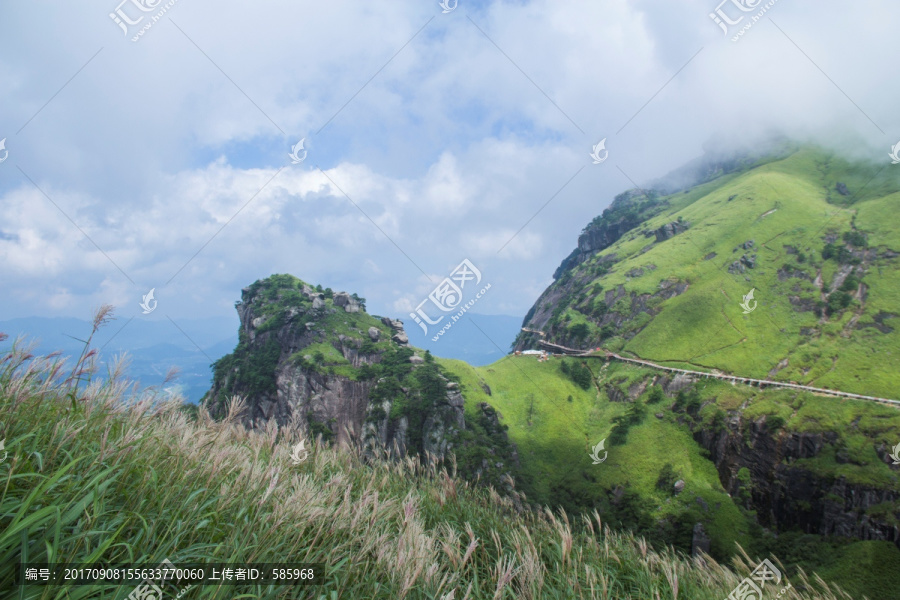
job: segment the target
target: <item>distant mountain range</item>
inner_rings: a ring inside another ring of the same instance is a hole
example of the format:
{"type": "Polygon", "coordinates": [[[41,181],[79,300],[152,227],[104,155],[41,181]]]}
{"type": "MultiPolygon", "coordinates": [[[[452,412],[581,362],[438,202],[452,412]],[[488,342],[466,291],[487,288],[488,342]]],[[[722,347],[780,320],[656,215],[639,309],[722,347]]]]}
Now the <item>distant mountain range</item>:
{"type": "Polygon", "coordinates": [[[505,315],[492,315],[468,314],[437,341],[432,341],[433,331],[431,336],[427,335],[409,318],[405,323],[405,330],[412,345],[429,351],[437,357],[463,360],[474,366],[483,366],[494,362],[510,352],[511,345],[520,331],[523,318],[505,315]]]}
{"type": "MultiPolygon", "coordinates": [[[[161,384],[170,368],[175,365],[180,371],[176,380],[166,388],[180,390],[188,400],[196,403],[209,388],[211,383],[210,364],[232,350],[237,341],[237,317],[214,317],[199,319],[178,321],[177,326],[167,319],[119,318],[102,327],[95,336],[92,346],[101,350],[101,377],[106,365],[111,364],[116,356],[126,353],[131,362],[126,372],[128,377],[138,382],[141,388],[161,384]]],[[[83,347],[83,343],[73,338],[86,339],[91,330],[91,323],[85,319],[25,317],[0,322],[0,330],[11,337],[1,344],[2,349],[8,348],[16,337],[23,335],[28,342],[38,342],[37,352],[44,354],[59,350],[66,356],[77,357],[83,347]]]]}
{"type": "MultiPolygon", "coordinates": [[[[198,402],[209,389],[212,381],[211,363],[232,351],[237,343],[238,318],[234,316],[178,320],[175,324],[167,319],[118,318],[99,330],[94,339],[93,347],[101,349],[101,369],[118,355],[126,352],[130,360],[126,375],[139,383],[141,388],[161,384],[171,366],[179,368],[178,378],[166,388],[177,389],[191,402],[198,402]]],[[[411,344],[431,351],[435,356],[464,360],[475,366],[490,364],[507,353],[521,323],[521,317],[472,314],[437,342],[433,342],[414,326],[407,329],[411,344]]],[[[60,351],[66,356],[77,357],[83,346],[76,338],[85,339],[90,334],[91,324],[87,319],[26,317],[0,321],[0,332],[8,334],[10,339],[0,344],[0,350],[7,349],[18,335],[38,343],[37,352],[43,354],[60,351]]]]}

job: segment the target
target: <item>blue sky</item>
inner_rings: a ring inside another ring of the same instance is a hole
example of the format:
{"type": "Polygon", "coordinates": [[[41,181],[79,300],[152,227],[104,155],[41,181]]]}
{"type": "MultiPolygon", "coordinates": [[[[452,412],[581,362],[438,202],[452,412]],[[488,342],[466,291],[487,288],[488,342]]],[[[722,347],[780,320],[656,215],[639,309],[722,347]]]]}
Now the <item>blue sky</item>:
{"type": "MultiPolygon", "coordinates": [[[[883,2],[820,2],[814,6],[780,0],[735,44],[710,20],[716,2],[604,1],[460,2],[445,15],[436,1],[334,2],[179,0],[135,43],[109,17],[117,9],[145,23],[165,5],[157,0],[96,1],[73,3],[0,3],[0,133],[9,154],[0,167],[0,319],[37,315],[87,318],[99,304],[113,304],[121,318],[174,319],[232,315],[242,286],[278,271],[367,297],[369,312],[403,318],[463,259],[469,258],[493,286],[477,308],[480,313],[523,315],[550,281],[555,267],[574,248],[580,230],[622,190],[651,181],[702,153],[703,142],[721,135],[746,145],[770,129],[832,145],[850,155],[880,157],[900,138],[900,127],[893,47],[900,6],[883,2]],[[153,287],[160,311],[144,316],[138,302],[153,287]],[[595,166],[588,153],[604,137],[610,159],[595,166]],[[308,158],[293,166],[287,153],[303,137],[308,158]]],[[[748,20],[733,1],[721,10],[748,20]]]]}

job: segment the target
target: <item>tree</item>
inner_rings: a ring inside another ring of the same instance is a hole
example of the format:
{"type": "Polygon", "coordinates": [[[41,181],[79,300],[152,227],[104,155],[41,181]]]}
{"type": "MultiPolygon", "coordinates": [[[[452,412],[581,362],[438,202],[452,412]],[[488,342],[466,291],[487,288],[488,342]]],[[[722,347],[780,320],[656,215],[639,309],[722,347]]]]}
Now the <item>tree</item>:
{"type": "Polygon", "coordinates": [[[359,305],[361,310],[365,311],[366,309],[366,299],[357,295],[357,293],[352,293],[351,296],[359,305]]]}
{"type": "Polygon", "coordinates": [[[659,402],[663,400],[665,396],[663,391],[661,387],[657,385],[651,386],[647,401],[648,404],[654,404],[659,402]]]}

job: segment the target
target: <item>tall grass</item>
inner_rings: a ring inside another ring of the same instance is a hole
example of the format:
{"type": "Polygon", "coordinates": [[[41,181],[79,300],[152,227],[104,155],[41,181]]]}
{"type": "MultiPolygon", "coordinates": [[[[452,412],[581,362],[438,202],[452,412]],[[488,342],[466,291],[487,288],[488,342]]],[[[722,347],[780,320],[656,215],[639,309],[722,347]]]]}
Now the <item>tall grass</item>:
{"type": "MultiPolygon", "coordinates": [[[[690,559],[670,551],[655,553],[643,539],[609,530],[598,513],[578,518],[578,528],[565,513],[517,514],[510,500],[456,478],[453,466],[446,468],[412,458],[366,460],[359,448],[333,448],[316,441],[307,460],[295,466],[289,458],[291,446],[301,439],[298,425],[282,428],[271,423],[263,431],[248,431],[237,423],[244,403],[235,398],[224,421],[214,421],[202,406],[194,417],[179,403],[151,389],[134,396],[115,368],[103,382],[96,381],[92,350],[86,349],[70,371],[58,356],[35,357],[18,341],[0,359],[0,433],[9,455],[0,465],[0,587],[2,598],[126,598],[132,586],[14,587],[19,562],[124,563],[291,562],[324,563],[324,584],[315,587],[241,586],[196,586],[182,598],[441,599],[560,599],[722,600],[750,569],[749,556],[736,563],[737,573],[707,557],[690,559]]],[[[813,585],[802,576],[783,598],[844,598],[819,580],[813,585]]]]}

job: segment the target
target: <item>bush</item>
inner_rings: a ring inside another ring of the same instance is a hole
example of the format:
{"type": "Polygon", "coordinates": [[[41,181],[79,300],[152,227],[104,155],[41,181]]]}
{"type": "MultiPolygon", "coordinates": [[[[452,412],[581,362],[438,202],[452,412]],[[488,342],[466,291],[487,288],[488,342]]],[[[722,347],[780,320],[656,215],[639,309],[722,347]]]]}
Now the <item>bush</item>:
{"type": "Polygon", "coordinates": [[[655,404],[660,402],[666,397],[661,387],[657,385],[653,385],[650,389],[647,400],[647,404],[655,404]]]}
{"type": "Polygon", "coordinates": [[[687,392],[684,390],[679,390],[676,396],[676,400],[673,407],[677,410],[683,409],[689,412],[695,411],[699,409],[702,403],[702,399],[699,392],[696,388],[692,388],[687,392]]]}
{"type": "Polygon", "coordinates": [[[713,415],[710,423],[710,427],[713,431],[717,433],[723,431],[726,427],[726,413],[718,408],[713,415]]]}
{"type": "Polygon", "coordinates": [[[622,445],[626,442],[629,429],[633,426],[641,423],[644,419],[646,415],[646,410],[643,404],[636,400],[629,408],[626,413],[613,419],[614,426],[609,437],[610,446],[617,446],[622,445]]]}
{"type": "Polygon", "coordinates": [[[768,415],[766,418],[766,430],[771,433],[783,428],[786,422],[784,418],[783,418],[778,415],[768,415]]]}
{"type": "Polygon", "coordinates": [[[830,316],[841,311],[849,306],[853,298],[847,293],[843,291],[836,291],[829,296],[827,302],[827,311],[830,316]]]}
{"type": "Polygon", "coordinates": [[[589,368],[581,363],[574,363],[570,365],[566,360],[562,360],[560,364],[560,371],[581,388],[585,390],[589,389],[593,381],[593,376],[589,368]]]}
{"type": "Polygon", "coordinates": [[[671,463],[666,463],[661,470],[659,476],[655,485],[657,490],[670,493],[668,494],[674,493],[674,484],[679,478],[671,463]]]}
{"type": "Polygon", "coordinates": [[[569,334],[573,337],[578,340],[582,340],[587,336],[589,332],[589,328],[587,324],[583,323],[579,323],[574,325],[569,328],[569,334]]]}
{"type": "Polygon", "coordinates": [[[840,287],[840,291],[847,292],[855,292],[858,288],[860,281],[859,279],[853,276],[848,276],[840,287]]]}
{"type": "Polygon", "coordinates": [[[822,258],[825,260],[833,259],[842,264],[859,264],[859,259],[855,258],[849,250],[845,247],[830,243],[825,245],[822,252],[822,258]]]}
{"type": "Polygon", "coordinates": [[[328,424],[323,423],[310,419],[309,420],[310,436],[314,439],[321,434],[323,442],[328,443],[334,440],[335,434],[331,427],[335,425],[336,421],[333,417],[328,424]]]}
{"type": "Polygon", "coordinates": [[[866,247],[867,242],[865,235],[858,231],[848,231],[843,234],[843,240],[848,244],[855,247],[866,247]]]}

